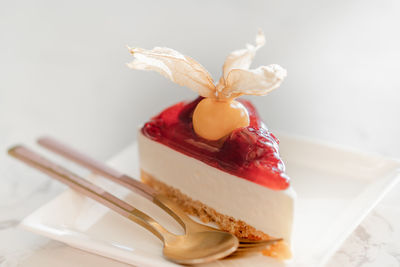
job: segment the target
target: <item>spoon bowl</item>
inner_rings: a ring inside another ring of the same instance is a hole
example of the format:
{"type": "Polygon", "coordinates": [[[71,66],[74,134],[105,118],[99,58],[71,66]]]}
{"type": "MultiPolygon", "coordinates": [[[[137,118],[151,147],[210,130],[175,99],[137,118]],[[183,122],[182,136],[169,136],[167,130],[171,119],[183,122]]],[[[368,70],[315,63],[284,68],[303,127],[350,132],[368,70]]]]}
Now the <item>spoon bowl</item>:
{"type": "Polygon", "coordinates": [[[200,232],[192,233],[180,236],[173,236],[164,240],[164,244],[163,253],[166,258],[180,264],[196,264],[210,262],[219,258],[223,258],[233,253],[237,248],[239,244],[238,239],[234,236],[228,233],[213,231],[206,231],[204,232],[200,232]]]}

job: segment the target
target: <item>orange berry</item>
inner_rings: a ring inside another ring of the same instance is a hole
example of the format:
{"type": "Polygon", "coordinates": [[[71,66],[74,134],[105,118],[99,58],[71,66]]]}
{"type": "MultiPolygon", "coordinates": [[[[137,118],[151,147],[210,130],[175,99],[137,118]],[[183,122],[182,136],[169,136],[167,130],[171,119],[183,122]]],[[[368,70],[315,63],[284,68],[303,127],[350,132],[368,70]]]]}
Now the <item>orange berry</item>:
{"type": "Polygon", "coordinates": [[[249,116],[247,110],[240,102],[233,100],[220,100],[212,98],[205,98],[198,104],[194,111],[193,118],[193,127],[197,135],[208,140],[218,140],[226,136],[236,129],[241,127],[245,127],[249,125],[249,116]]]}

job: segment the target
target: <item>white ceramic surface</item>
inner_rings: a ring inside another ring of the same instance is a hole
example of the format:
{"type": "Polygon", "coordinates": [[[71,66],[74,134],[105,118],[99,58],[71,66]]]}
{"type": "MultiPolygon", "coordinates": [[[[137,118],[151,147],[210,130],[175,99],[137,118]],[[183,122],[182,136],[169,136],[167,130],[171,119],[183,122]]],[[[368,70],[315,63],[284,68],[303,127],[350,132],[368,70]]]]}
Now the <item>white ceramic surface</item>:
{"type": "MultiPolygon", "coordinates": [[[[292,261],[283,263],[258,255],[244,258],[219,261],[207,266],[241,266],[245,264],[253,266],[316,266],[323,265],[366,215],[399,179],[400,162],[378,156],[358,153],[341,148],[290,136],[280,135],[282,155],[287,164],[287,169],[298,195],[297,213],[293,248],[294,256],[292,261]]],[[[94,253],[139,266],[175,266],[164,260],[161,254],[161,242],[145,230],[90,200],[72,191],[68,190],[23,220],[22,226],[32,231],[94,253]]],[[[176,223],[151,203],[99,177],[88,177],[93,181],[122,197],[153,216],[175,232],[181,231],[176,223]]],[[[137,177],[138,172],[136,146],[133,144],[113,159],[109,164],[137,177]]]]}

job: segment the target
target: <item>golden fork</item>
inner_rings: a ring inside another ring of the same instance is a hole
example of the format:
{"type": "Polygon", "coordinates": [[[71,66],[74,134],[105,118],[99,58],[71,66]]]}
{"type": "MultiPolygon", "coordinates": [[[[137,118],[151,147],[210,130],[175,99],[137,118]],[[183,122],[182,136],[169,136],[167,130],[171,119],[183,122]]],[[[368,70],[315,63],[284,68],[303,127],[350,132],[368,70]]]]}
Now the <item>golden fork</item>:
{"type": "Polygon", "coordinates": [[[12,156],[45,173],[75,190],[106,206],[121,215],[139,224],[157,236],[163,243],[163,255],[167,259],[180,264],[197,264],[209,262],[223,258],[233,253],[238,248],[238,239],[230,233],[219,231],[188,232],[183,235],[176,235],[170,232],[149,216],[94,184],[82,178],[62,167],[42,157],[36,153],[22,146],[17,146],[10,149],[8,153],[12,156]]]}
{"type": "MultiPolygon", "coordinates": [[[[186,232],[192,233],[206,231],[221,231],[221,230],[198,223],[190,218],[177,204],[166,197],[158,194],[152,188],[125,174],[121,173],[105,164],[90,157],[50,137],[42,137],[38,139],[38,143],[42,146],[76,163],[89,169],[95,173],[111,180],[139,194],[153,202],[163,209],[179,222],[186,232]]],[[[283,239],[259,240],[239,239],[239,243],[238,252],[251,252],[257,250],[252,248],[258,247],[262,248],[282,240],[283,239]]]]}

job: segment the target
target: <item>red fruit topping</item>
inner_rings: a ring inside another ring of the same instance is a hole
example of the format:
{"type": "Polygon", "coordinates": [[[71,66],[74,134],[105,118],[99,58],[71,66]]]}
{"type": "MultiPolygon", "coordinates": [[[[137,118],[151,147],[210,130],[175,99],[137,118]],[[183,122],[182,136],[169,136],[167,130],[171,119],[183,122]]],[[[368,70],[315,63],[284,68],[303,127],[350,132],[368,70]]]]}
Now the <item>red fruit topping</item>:
{"type": "Polygon", "coordinates": [[[279,155],[278,146],[278,140],[265,126],[261,121],[254,107],[249,101],[239,100],[248,110],[250,118],[250,126],[234,130],[225,140],[217,141],[212,141],[206,140],[196,135],[193,129],[192,122],[193,111],[203,97],[199,97],[190,103],[181,102],[166,109],[157,116],[152,118],[150,122],[146,123],[142,129],[144,135],[173,149],[202,161],[211,166],[274,190],[285,190],[289,185],[289,178],[285,174],[285,167],[279,155]]]}

